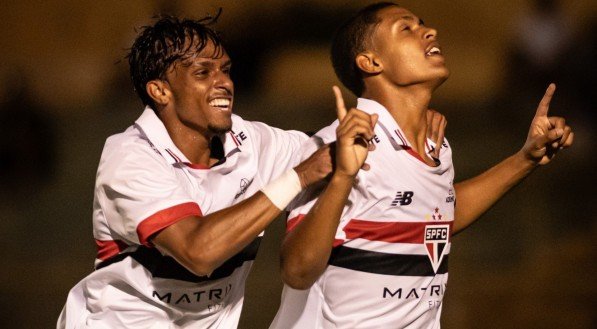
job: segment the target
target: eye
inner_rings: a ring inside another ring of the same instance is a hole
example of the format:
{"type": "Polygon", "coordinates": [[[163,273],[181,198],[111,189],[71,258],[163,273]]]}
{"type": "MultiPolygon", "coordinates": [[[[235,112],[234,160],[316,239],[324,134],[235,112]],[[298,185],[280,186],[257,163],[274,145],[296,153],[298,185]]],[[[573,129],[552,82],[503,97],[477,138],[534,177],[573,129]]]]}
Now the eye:
{"type": "Polygon", "coordinates": [[[229,67],[225,67],[227,68],[223,68],[222,71],[224,74],[229,75],[230,75],[231,68],[229,67]]]}
{"type": "Polygon", "coordinates": [[[208,75],[209,73],[209,71],[205,69],[200,69],[202,70],[198,70],[194,72],[194,76],[195,75],[199,77],[203,77],[208,75]]]}
{"type": "Polygon", "coordinates": [[[411,29],[409,25],[405,25],[401,27],[401,31],[410,31],[411,29]]]}

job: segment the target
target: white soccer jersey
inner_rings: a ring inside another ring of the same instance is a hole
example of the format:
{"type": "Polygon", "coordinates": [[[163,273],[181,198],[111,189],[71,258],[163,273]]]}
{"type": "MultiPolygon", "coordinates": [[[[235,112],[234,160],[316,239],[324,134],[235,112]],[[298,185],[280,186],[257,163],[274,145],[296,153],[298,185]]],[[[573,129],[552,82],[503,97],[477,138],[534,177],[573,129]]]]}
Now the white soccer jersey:
{"type": "Polygon", "coordinates": [[[233,130],[221,137],[225,158],[210,168],[191,164],[174,144],[162,122],[150,108],[146,108],[135,124],[122,133],[108,138],[101,157],[97,175],[93,211],[93,233],[98,249],[95,271],[81,281],[72,289],[58,323],[58,328],[236,328],[242,307],[245,281],[257,251],[261,237],[256,239],[239,253],[228,260],[208,276],[199,277],[187,270],[170,257],[163,256],[151,243],[150,239],[154,234],[188,216],[202,216],[233,205],[252,195],[268,182],[293,166],[296,152],[307,137],[303,133],[272,128],[262,123],[245,121],[233,114],[233,130]]]}
{"type": "MultiPolygon", "coordinates": [[[[439,319],[448,276],[447,266],[450,247],[450,234],[454,216],[455,195],[452,185],[454,174],[450,149],[447,142],[443,143],[438,166],[430,167],[413,151],[397,123],[382,105],[375,101],[359,98],[357,108],[370,114],[377,113],[379,117],[373,141],[377,148],[369,153],[367,161],[371,167],[369,171],[360,171],[341,217],[328,267],[322,275],[310,289],[301,291],[284,286],[280,309],[270,328],[290,329],[342,328],[440,328],[439,319]]],[[[309,190],[303,193],[288,217],[287,230],[291,230],[304,216],[315,203],[317,191],[309,190]]],[[[303,148],[305,157],[319,145],[335,141],[337,121],[315,134],[303,148]]],[[[426,146],[429,152],[436,145],[429,139],[426,146]]]]}

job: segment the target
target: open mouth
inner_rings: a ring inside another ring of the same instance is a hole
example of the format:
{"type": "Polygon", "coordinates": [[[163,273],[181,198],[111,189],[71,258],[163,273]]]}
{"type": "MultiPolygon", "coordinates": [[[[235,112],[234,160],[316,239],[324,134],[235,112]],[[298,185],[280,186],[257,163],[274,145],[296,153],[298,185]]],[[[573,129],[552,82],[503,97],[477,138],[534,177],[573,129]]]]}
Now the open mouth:
{"type": "Polygon", "coordinates": [[[441,49],[439,47],[435,46],[433,46],[426,52],[426,56],[441,55],[441,49]]]}
{"type": "Polygon", "coordinates": [[[230,110],[231,100],[232,99],[224,98],[215,98],[208,103],[209,105],[210,106],[221,109],[222,110],[230,110]]]}

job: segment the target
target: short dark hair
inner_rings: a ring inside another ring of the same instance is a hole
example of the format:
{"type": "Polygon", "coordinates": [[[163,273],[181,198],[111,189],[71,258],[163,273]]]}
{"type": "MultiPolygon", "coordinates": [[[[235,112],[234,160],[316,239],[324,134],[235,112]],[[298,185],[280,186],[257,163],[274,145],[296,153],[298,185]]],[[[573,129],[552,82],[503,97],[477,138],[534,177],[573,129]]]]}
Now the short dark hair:
{"type": "Polygon", "coordinates": [[[199,53],[211,42],[215,45],[213,57],[221,57],[224,52],[221,38],[218,32],[209,26],[215,23],[221,12],[221,8],[215,16],[208,16],[200,20],[182,19],[171,16],[162,16],[152,25],[142,27],[127,56],[130,69],[130,75],[136,92],[144,104],[154,107],[154,103],[146,90],[146,84],[150,81],[156,79],[165,79],[166,72],[178,61],[183,61],[199,53]]]}
{"type": "Polygon", "coordinates": [[[377,14],[382,9],[393,6],[398,6],[398,4],[391,2],[380,2],[369,5],[362,9],[354,16],[345,22],[337,31],[332,41],[331,56],[332,65],[337,76],[346,87],[357,96],[361,96],[364,88],[363,77],[361,71],[356,65],[355,60],[357,55],[365,50],[369,44],[369,40],[375,27],[381,21],[377,14]]]}

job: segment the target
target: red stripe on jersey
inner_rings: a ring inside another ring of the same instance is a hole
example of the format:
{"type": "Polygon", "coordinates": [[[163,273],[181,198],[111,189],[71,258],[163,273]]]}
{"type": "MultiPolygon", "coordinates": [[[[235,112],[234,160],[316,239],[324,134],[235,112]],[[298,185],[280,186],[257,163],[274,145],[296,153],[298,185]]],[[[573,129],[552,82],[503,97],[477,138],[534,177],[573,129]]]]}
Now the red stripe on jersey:
{"type": "Polygon", "coordinates": [[[232,132],[229,133],[232,138],[233,142],[236,144],[237,148],[240,144],[232,132]]]}
{"type": "MultiPolygon", "coordinates": [[[[402,148],[409,154],[426,164],[425,160],[416,152],[409,146],[407,141],[405,137],[401,134],[399,130],[395,130],[394,132],[395,132],[397,136],[402,142],[402,148]]],[[[426,145],[428,146],[426,140],[426,145]]]]}
{"type": "Polygon", "coordinates": [[[429,225],[450,225],[450,236],[451,234],[453,221],[445,222],[383,222],[352,219],[344,228],[347,239],[354,239],[359,238],[374,241],[380,241],[394,243],[405,243],[420,244],[424,243],[425,228],[429,225]]]}
{"type": "Polygon", "coordinates": [[[184,163],[184,164],[189,167],[193,169],[210,169],[210,167],[200,164],[195,164],[187,162],[184,163]]]}
{"type": "Polygon", "coordinates": [[[334,239],[333,246],[333,247],[337,247],[343,244],[345,241],[341,239],[334,239]]]}
{"type": "Polygon", "coordinates": [[[408,144],[406,138],[403,137],[399,130],[395,130],[395,132],[397,136],[401,141],[402,142],[402,146],[408,146],[408,144]]]}
{"type": "Polygon", "coordinates": [[[171,150],[167,149],[166,150],[173,158],[176,162],[182,162],[179,157],[176,156],[171,150]]]}
{"type": "Polygon", "coordinates": [[[303,214],[299,214],[299,215],[295,217],[288,220],[287,221],[286,228],[286,232],[290,232],[300,221],[304,219],[305,215],[303,214]]]}
{"type": "Polygon", "coordinates": [[[403,146],[403,147],[407,152],[409,154],[413,156],[422,162],[426,164],[425,160],[416,152],[411,148],[407,146],[403,146]]]}
{"type": "Polygon", "coordinates": [[[94,239],[97,247],[97,258],[103,261],[112,257],[118,254],[129,246],[121,240],[102,240],[94,239]]]}
{"type": "Polygon", "coordinates": [[[140,243],[152,248],[152,244],[147,240],[153,235],[178,221],[190,216],[202,216],[202,213],[197,203],[192,202],[191,202],[181,204],[159,211],[145,219],[137,226],[137,232],[140,243]]]}

